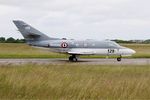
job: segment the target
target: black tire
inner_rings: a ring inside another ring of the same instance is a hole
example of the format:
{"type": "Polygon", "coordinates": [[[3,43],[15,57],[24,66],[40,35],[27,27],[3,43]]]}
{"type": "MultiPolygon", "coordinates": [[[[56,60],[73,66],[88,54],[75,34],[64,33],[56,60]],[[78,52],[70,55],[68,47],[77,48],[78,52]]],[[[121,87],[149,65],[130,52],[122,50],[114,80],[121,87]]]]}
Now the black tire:
{"type": "Polygon", "coordinates": [[[73,61],[73,56],[70,56],[69,59],[69,61],[73,61]]]}
{"type": "Polygon", "coordinates": [[[73,57],[73,62],[77,62],[77,58],[75,57],[73,57]]]}
{"type": "Polygon", "coordinates": [[[116,59],[118,60],[116,61],[120,62],[121,61],[121,57],[120,57],[116,59]]]}
{"type": "Polygon", "coordinates": [[[72,56],[70,56],[69,59],[69,61],[73,62],[77,62],[78,60],[76,57],[72,56]]]}

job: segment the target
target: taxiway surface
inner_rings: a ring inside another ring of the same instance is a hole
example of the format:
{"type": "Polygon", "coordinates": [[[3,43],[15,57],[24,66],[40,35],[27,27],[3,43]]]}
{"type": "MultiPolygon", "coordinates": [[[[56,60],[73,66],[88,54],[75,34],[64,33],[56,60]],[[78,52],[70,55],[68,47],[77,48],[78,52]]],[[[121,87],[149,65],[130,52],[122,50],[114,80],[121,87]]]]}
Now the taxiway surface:
{"type": "Polygon", "coordinates": [[[0,64],[24,64],[29,63],[44,64],[71,64],[69,63],[73,64],[71,63],[76,64],[80,64],[95,65],[150,65],[150,59],[143,58],[141,59],[123,59],[121,60],[123,61],[119,62],[115,59],[81,59],[77,62],[70,62],[66,59],[0,59],[0,64]]]}

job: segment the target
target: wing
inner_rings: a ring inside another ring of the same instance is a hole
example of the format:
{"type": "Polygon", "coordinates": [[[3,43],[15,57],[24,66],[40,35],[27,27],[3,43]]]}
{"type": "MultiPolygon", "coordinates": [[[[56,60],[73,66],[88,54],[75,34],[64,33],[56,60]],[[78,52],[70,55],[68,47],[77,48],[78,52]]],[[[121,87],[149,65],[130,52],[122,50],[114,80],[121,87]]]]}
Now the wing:
{"type": "Polygon", "coordinates": [[[68,52],[68,54],[72,54],[81,55],[93,55],[94,53],[92,49],[81,49],[77,48],[79,49],[75,48],[74,49],[70,49],[68,52]]]}

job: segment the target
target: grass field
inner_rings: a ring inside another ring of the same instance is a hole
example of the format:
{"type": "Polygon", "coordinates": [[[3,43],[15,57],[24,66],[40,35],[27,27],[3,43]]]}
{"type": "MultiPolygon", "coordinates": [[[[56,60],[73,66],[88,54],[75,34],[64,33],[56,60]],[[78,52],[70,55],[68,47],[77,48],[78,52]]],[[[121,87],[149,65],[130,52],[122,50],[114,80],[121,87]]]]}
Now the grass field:
{"type": "Polygon", "coordinates": [[[149,87],[150,81],[150,67],[145,65],[140,66],[120,65],[113,65],[115,66],[110,65],[104,66],[106,65],[80,65],[76,64],[54,65],[40,65],[34,64],[16,65],[6,64],[4,65],[0,65],[0,99],[5,99],[5,100],[9,99],[13,100],[14,99],[20,100],[20,99],[24,100],[28,99],[35,100],[33,99],[44,100],[149,100],[150,98],[150,85],[149,87]]]}
{"type": "MultiPolygon", "coordinates": [[[[73,100],[117,100],[115,99],[122,100],[146,100],[150,99],[150,86],[149,88],[150,80],[150,69],[149,65],[83,65],[72,63],[64,64],[60,65],[50,64],[42,64],[42,65],[34,63],[30,63],[26,64],[17,65],[9,64],[0,64],[0,99],[9,100],[15,99],[20,100],[24,100],[28,99],[33,100],[73,100]]],[[[62,58],[67,57],[67,55],[52,53],[48,51],[33,48],[24,44],[13,44],[9,43],[7,44],[0,44],[0,58],[62,58]]],[[[122,45],[133,49],[138,52],[132,57],[137,58],[150,58],[150,44],[124,44],[122,45]]],[[[92,58],[102,58],[99,56],[86,56],[92,58]]]]}
{"type": "Polygon", "coordinates": [[[123,46],[128,47],[135,50],[136,52],[137,53],[132,56],[135,58],[150,58],[150,44],[122,44],[123,46]]]}
{"type": "MultiPolygon", "coordinates": [[[[68,57],[68,55],[58,54],[59,53],[54,53],[47,51],[39,49],[36,49],[29,46],[25,44],[21,44],[9,43],[0,43],[0,58],[63,58],[68,57]]],[[[137,53],[134,56],[133,54],[133,58],[150,58],[150,51],[149,53],[150,48],[150,44],[122,44],[122,45],[133,49],[136,50],[137,53]]],[[[95,56],[82,56],[85,58],[105,58],[101,56],[93,55],[95,56]]]]}
{"type": "Polygon", "coordinates": [[[68,55],[65,55],[57,53],[53,53],[49,51],[35,48],[29,46],[25,44],[21,44],[17,43],[19,44],[13,43],[0,43],[0,58],[63,58],[67,56],[68,55]]]}

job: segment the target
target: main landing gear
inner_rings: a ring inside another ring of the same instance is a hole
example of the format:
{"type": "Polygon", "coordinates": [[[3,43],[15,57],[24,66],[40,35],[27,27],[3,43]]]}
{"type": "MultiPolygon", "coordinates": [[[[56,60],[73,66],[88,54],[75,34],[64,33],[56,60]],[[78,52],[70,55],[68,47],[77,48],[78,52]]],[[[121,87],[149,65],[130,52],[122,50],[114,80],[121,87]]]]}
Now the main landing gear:
{"type": "Polygon", "coordinates": [[[73,62],[77,62],[78,61],[78,57],[77,59],[76,55],[73,55],[69,57],[69,61],[73,62]]]}
{"type": "Polygon", "coordinates": [[[117,58],[117,61],[120,62],[122,58],[121,54],[120,57],[117,58]]]}

